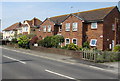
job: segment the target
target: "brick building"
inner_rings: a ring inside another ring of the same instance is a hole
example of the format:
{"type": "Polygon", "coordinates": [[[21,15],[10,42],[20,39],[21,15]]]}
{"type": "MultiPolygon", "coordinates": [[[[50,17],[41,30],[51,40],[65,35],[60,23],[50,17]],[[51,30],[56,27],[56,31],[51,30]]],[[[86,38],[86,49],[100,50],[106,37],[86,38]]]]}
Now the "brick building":
{"type": "Polygon", "coordinates": [[[88,41],[91,47],[96,47],[98,49],[103,50],[112,49],[116,44],[120,44],[120,13],[117,7],[118,6],[112,6],[114,7],[110,7],[97,9],[86,11],[75,13],[63,15],[47,18],[44,20],[40,26],[40,27],[36,32],[37,35],[39,39],[43,39],[47,36],[57,35],[61,35],[64,36],[65,40],[65,42],[60,46],[65,46],[67,44],[73,43],[79,46],[82,46],[85,41],[88,41]]]}

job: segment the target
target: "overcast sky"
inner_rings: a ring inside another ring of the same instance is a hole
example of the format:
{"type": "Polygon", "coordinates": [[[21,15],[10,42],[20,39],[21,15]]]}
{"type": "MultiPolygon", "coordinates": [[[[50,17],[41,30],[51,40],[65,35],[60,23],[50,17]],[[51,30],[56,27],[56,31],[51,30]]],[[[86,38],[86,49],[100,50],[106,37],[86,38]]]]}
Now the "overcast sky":
{"type": "Polygon", "coordinates": [[[94,9],[107,7],[114,6],[118,5],[118,2],[4,2],[1,4],[0,2],[0,5],[2,5],[2,10],[0,10],[0,13],[3,13],[1,14],[3,15],[0,14],[0,18],[2,17],[2,29],[3,29],[17,22],[21,22],[25,20],[30,20],[34,17],[36,17],[43,21],[44,20],[48,17],[50,17],[60,15],[71,13],[84,11],[94,9]]]}

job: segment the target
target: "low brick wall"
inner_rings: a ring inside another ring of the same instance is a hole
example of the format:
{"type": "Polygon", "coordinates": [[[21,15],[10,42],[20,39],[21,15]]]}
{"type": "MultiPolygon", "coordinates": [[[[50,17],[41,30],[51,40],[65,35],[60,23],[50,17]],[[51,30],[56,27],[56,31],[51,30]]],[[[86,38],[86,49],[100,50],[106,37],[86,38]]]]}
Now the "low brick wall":
{"type": "Polygon", "coordinates": [[[78,51],[69,50],[63,49],[54,48],[50,48],[40,47],[41,46],[36,47],[32,46],[31,49],[31,50],[44,52],[49,53],[59,54],[62,55],[71,56],[76,58],[80,58],[81,60],[82,56],[82,52],[78,51]]]}

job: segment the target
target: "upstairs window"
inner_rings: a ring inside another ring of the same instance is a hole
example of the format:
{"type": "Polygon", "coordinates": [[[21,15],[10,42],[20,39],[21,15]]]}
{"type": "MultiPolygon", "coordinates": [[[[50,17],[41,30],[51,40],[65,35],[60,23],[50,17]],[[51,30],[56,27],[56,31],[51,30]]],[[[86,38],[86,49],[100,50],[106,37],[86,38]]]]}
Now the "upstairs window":
{"type": "Polygon", "coordinates": [[[48,25],[48,32],[51,32],[51,25],[48,25]]]}
{"type": "Polygon", "coordinates": [[[78,25],[78,23],[73,23],[72,25],[72,29],[73,31],[77,31],[78,25]]]}
{"type": "Polygon", "coordinates": [[[95,39],[91,39],[90,44],[90,46],[96,46],[97,40],[95,39]]]}
{"type": "Polygon", "coordinates": [[[70,40],[71,39],[67,38],[65,40],[65,45],[70,44],[70,40]]]}
{"type": "Polygon", "coordinates": [[[112,24],[112,30],[115,30],[115,24],[112,24]]]}
{"type": "Polygon", "coordinates": [[[91,23],[91,29],[97,29],[97,23],[91,23]]]}
{"type": "Polygon", "coordinates": [[[43,32],[46,32],[46,26],[43,26],[43,32]]]}
{"type": "Polygon", "coordinates": [[[77,44],[77,39],[73,38],[75,39],[72,39],[72,44],[73,42],[76,46],[77,44]]]}
{"type": "Polygon", "coordinates": [[[28,27],[23,27],[23,31],[26,32],[28,32],[28,27]]]}
{"type": "Polygon", "coordinates": [[[66,26],[66,31],[70,31],[70,23],[66,23],[65,28],[66,26]]]}

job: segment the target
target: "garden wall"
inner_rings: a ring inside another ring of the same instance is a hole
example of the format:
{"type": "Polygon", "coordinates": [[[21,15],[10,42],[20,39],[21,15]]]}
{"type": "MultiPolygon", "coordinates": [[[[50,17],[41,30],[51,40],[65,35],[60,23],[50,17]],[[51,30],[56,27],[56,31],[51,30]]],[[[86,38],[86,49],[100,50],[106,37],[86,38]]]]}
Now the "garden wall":
{"type": "Polygon", "coordinates": [[[32,45],[31,50],[44,52],[49,53],[60,54],[61,55],[72,56],[73,57],[82,59],[82,52],[78,51],[68,50],[56,48],[47,48],[38,46],[38,47],[33,46],[32,45]]]}

